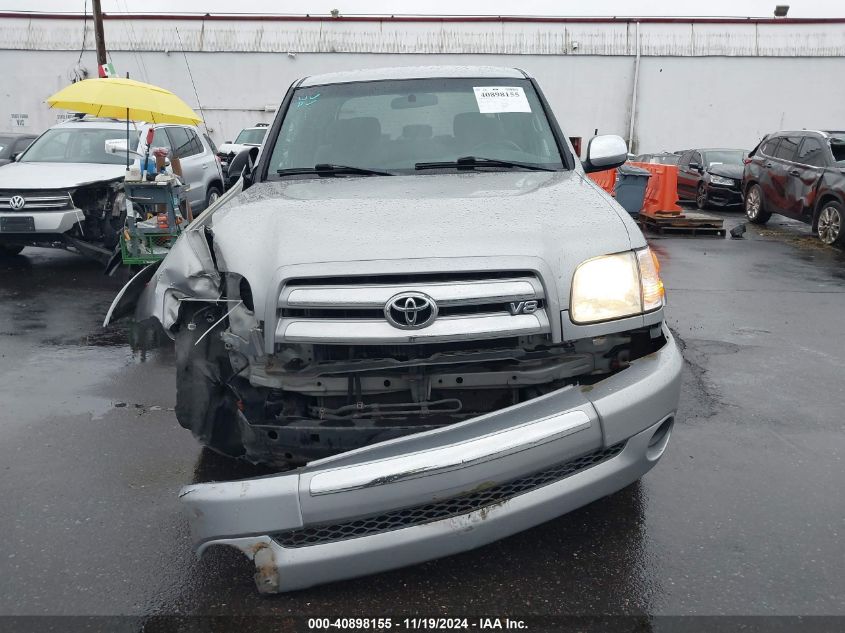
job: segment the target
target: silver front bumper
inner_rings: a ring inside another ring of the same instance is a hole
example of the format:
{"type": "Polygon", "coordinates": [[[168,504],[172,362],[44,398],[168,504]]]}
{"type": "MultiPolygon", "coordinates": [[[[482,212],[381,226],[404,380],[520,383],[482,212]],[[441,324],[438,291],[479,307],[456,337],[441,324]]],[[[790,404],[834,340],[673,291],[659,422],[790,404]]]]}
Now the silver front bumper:
{"type": "Polygon", "coordinates": [[[37,235],[59,235],[70,231],[74,226],[84,221],[85,217],[83,210],[75,209],[55,211],[49,211],[23,208],[23,210],[16,212],[0,212],[0,217],[13,218],[28,216],[33,218],[34,226],[34,232],[30,231],[23,233],[14,233],[18,236],[37,235]]]}
{"type": "Polygon", "coordinates": [[[304,468],[278,475],[244,481],[190,485],[181,492],[199,554],[211,545],[234,545],[255,562],[257,587],[263,592],[287,591],[399,567],[475,548],[548,520],[611,493],[637,480],[657,462],[666,446],[679,395],[682,360],[671,334],[665,329],[667,344],[658,351],[636,361],[624,370],[590,387],[569,387],[520,404],[444,428],[392,440],[311,463],[304,468]]]}

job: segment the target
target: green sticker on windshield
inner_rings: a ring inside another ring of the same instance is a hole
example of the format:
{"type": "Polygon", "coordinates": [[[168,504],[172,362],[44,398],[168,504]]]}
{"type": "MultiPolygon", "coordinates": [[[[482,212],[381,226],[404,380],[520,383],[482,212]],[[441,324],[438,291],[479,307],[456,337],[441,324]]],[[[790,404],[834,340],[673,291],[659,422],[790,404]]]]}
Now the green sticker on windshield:
{"type": "Polygon", "coordinates": [[[308,107],[314,104],[318,100],[321,95],[318,92],[317,94],[310,96],[305,95],[297,97],[296,108],[308,107]]]}

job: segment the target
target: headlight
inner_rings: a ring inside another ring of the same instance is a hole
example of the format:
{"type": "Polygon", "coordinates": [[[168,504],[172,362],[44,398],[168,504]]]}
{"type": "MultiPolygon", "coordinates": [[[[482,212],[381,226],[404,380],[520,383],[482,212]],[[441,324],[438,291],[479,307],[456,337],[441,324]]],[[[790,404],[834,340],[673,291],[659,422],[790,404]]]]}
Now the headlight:
{"type": "Polygon", "coordinates": [[[573,278],[570,308],[570,315],[573,322],[583,324],[633,316],[660,308],[664,301],[664,287],[659,275],[659,265],[649,247],[641,250],[603,256],[588,260],[578,266],[573,278]]]}
{"type": "Polygon", "coordinates": [[[730,178],[715,175],[711,175],[710,180],[712,184],[728,186],[732,186],[734,184],[734,180],[730,178]]]}

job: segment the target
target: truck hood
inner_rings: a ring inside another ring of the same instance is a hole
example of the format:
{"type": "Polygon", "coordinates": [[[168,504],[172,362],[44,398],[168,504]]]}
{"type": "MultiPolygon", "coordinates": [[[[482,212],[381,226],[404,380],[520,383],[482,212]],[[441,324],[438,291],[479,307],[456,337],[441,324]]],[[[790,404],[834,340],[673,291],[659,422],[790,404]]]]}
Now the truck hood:
{"type": "Polygon", "coordinates": [[[576,265],[588,258],[645,246],[644,238],[628,214],[581,172],[517,172],[506,172],[287,180],[256,184],[213,213],[210,220],[220,269],[244,275],[252,285],[257,304],[260,286],[269,289],[280,268],[296,265],[325,263],[325,271],[348,270],[341,263],[389,260],[395,262],[382,272],[400,272],[413,261],[450,259],[485,258],[526,262],[542,259],[566,292],[576,265]]]}
{"type": "Polygon", "coordinates": [[[22,162],[5,165],[0,171],[0,189],[24,190],[29,189],[69,189],[88,184],[99,182],[105,182],[121,178],[125,175],[125,165],[76,163],[22,162]]]}

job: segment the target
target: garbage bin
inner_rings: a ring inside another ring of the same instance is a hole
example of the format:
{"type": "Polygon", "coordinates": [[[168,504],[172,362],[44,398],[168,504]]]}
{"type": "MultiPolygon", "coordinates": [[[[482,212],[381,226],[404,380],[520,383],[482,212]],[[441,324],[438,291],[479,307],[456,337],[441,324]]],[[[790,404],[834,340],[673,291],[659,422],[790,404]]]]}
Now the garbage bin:
{"type": "Polygon", "coordinates": [[[646,190],[651,173],[647,170],[639,167],[624,164],[618,168],[617,180],[615,186],[615,195],[617,202],[633,216],[638,215],[643,206],[646,190]]]}

